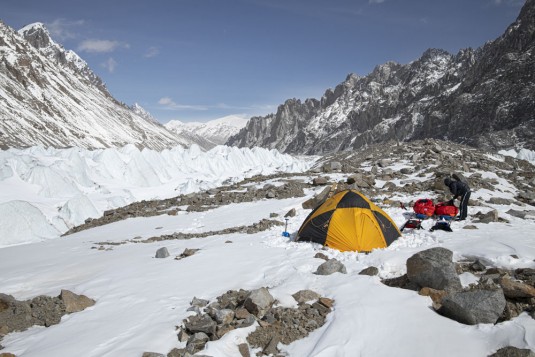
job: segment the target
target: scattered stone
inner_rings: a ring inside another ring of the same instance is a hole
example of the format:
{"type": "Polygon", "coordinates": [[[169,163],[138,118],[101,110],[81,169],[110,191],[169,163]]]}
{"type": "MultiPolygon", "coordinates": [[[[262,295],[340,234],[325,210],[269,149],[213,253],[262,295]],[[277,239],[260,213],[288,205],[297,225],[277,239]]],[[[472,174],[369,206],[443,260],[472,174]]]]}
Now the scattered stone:
{"type": "Polygon", "coordinates": [[[375,266],[371,266],[369,267],[368,267],[359,272],[359,275],[363,275],[374,276],[378,275],[379,271],[378,268],[374,267],[375,266]]]}
{"type": "Polygon", "coordinates": [[[178,260],[189,257],[193,255],[198,251],[201,249],[192,249],[186,248],[181,254],[175,257],[175,260],[178,260]]]}
{"type": "Polygon", "coordinates": [[[499,220],[499,215],[497,210],[492,210],[486,213],[477,212],[475,216],[478,220],[477,222],[480,223],[485,223],[498,222],[499,220]]]}
{"type": "Polygon", "coordinates": [[[419,295],[425,296],[429,296],[432,299],[434,308],[437,309],[440,307],[443,299],[447,294],[448,293],[444,290],[438,290],[427,287],[423,287],[419,292],[419,295]]]}
{"type": "Polygon", "coordinates": [[[41,295],[30,300],[22,301],[16,300],[13,296],[0,293],[0,335],[4,335],[16,331],[24,331],[35,325],[48,327],[60,323],[62,316],[68,313],[82,311],[86,306],[91,306],[96,302],[82,295],[77,295],[67,290],[62,290],[60,295],[56,297],[52,297],[41,295]],[[67,302],[69,311],[67,311],[66,302],[67,302]]]}
{"type": "Polygon", "coordinates": [[[487,202],[492,204],[503,205],[509,205],[515,202],[512,200],[500,197],[491,197],[487,202]]]}
{"type": "Polygon", "coordinates": [[[188,356],[202,350],[207,342],[217,340],[236,328],[248,327],[257,322],[259,326],[247,337],[248,343],[237,345],[241,356],[250,356],[250,347],[277,356],[281,355],[278,349],[279,343],[287,344],[307,336],[312,331],[322,326],[334,303],[332,299],[321,297],[310,305],[306,296],[320,297],[316,292],[303,290],[294,294],[300,301],[302,296],[305,301],[300,303],[298,308],[273,307],[274,300],[265,287],[252,291],[241,290],[237,291],[229,291],[217,298],[217,302],[209,303],[202,312],[183,321],[183,326],[178,328],[178,339],[182,342],[187,339],[186,349],[174,349],[166,356],[171,357],[179,357],[188,356]],[[260,318],[256,317],[244,307],[251,304],[255,305],[255,310],[263,310],[260,305],[265,306],[267,310],[259,314],[264,316],[260,318]],[[232,321],[227,317],[233,316],[232,321]],[[231,312],[222,311],[227,309],[231,312]],[[211,318],[215,316],[215,320],[211,318]]]}
{"type": "Polygon", "coordinates": [[[470,270],[476,272],[481,272],[486,270],[485,264],[484,266],[479,260],[476,260],[475,262],[470,265],[470,270]]]}
{"type": "Polygon", "coordinates": [[[328,261],[329,259],[330,258],[326,255],[320,252],[319,252],[313,257],[316,258],[322,259],[328,261]]]}
{"type": "Polygon", "coordinates": [[[142,355],[142,357],[167,357],[163,354],[153,352],[144,352],[142,355]]]}
{"type": "Polygon", "coordinates": [[[293,208],[285,214],[284,217],[295,217],[297,213],[296,214],[296,210],[297,209],[293,208]]]}
{"type": "Polygon", "coordinates": [[[336,259],[333,258],[328,260],[320,265],[315,273],[315,274],[320,275],[330,275],[334,273],[339,272],[345,274],[347,274],[346,267],[340,262],[336,259]]]}
{"type": "Polygon", "coordinates": [[[328,180],[324,177],[317,177],[313,179],[312,184],[314,186],[321,186],[326,185],[328,184],[328,180]]]}
{"type": "Polygon", "coordinates": [[[498,351],[488,357],[535,357],[535,352],[530,350],[531,349],[520,349],[516,347],[510,346],[499,349],[498,351]]]}
{"type": "Polygon", "coordinates": [[[239,351],[241,356],[244,357],[250,357],[250,353],[248,344],[246,343],[242,343],[238,345],[238,351],[239,351]]]}
{"type": "Polygon", "coordinates": [[[165,247],[161,247],[163,248],[159,248],[156,252],[155,258],[164,258],[169,257],[170,254],[169,253],[167,248],[165,247]]]}
{"type": "Polygon", "coordinates": [[[514,299],[525,298],[535,298],[535,287],[529,285],[524,283],[512,280],[509,276],[504,276],[498,281],[503,290],[503,292],[506,298],[514,299]]]}
{"type": "Polygon", "coordinates": [[[191,302],[191,306],[199,307],[200,308],[204,307],[208,305],[209,301],[205,299],[199,299],[201,298],[194,297],[191,302]]]}
{"type": "Polygon", "coordinates": [[[68,313],[73,313],[82,311],[89,307],[93,306],[96,302],[92,299],[84,295],[78,295],[70,291],[62,289],[59,296],[65,305],[65,311],[68,313]]]}
{"type": "Polygon", "coordinates": [[[463,227],[463,229],[472,230],[477,230],[478,228],[477,226],[473,225],[467,225],[463,227]]]}
{"type": "Polygon", "coordinates": [[[311,290],[302,290],[298,292],[292,295],[292,296],[299,304],[314,300],[316,300],[321,297],[320,296],[319,294],[311,290]]]}

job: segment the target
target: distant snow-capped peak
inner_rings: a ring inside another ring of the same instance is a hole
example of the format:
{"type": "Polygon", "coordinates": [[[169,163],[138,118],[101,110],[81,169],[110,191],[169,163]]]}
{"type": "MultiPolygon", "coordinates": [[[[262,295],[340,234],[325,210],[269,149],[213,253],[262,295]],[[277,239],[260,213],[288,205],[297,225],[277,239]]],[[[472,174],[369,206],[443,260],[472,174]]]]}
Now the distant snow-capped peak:
{"type": "Polygon", "coordinates": [[[237,134],[247,124],[248,120],[242,116],[236,115],[232,115],[205,122],[182,122],[178,120],[172,120],[165,124],[164,125],[167,129],[178,134],[188,136],[198,142],[205,141],[199,145],[207,150],[215,146],[224,144],[230,136],[237,134]]]}

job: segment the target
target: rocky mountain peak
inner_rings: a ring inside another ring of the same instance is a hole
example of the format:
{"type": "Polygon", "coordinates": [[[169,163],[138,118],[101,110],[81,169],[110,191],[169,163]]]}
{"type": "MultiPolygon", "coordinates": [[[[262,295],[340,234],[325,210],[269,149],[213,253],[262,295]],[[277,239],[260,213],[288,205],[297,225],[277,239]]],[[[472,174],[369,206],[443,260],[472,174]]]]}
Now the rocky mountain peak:
{"type": "Polygon", "coordinates": [[[53,45],[58,45],[52,41],[50,34],[43,23],[38,22],[27,25],[17,32],[22,36],[34,47],[38,49],[51,47],[49,46],[53,45]]]}
{"type": "Polygon", "coordinates": [[[389,62],[376,66],[371,73],[363,77],[351,75],[333,89],[326,89],[318,107],[309,107],[307,111],[300,110],[300,103],[289,101],[273,115],[249,121],[246,129],[228,140],[228,144],[242,146],[264,146],[295,154],[323,154],[347,150],[354,150],[374,144],[392,140],[401,142],[429,138],[449,140],[490,150],[499,149],[535,149],[535,88],[533,84],[535,80],[535,56],[535,0],[527,0],[517,20],[498,38],[475,50],[467,48],[454,55],[444,50],[432,48],[424,52],[421,57],[408,64],[389,62]]]}

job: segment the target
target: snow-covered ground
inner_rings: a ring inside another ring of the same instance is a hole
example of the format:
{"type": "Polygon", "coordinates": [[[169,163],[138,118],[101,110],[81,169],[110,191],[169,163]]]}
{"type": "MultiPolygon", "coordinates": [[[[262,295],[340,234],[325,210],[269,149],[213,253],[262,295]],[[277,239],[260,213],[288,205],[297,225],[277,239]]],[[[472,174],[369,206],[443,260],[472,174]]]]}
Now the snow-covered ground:
{"type": "MultiPolygon", "coordinates": [[[[417,292],[388,287],[380,282],[380,278],[395,277],[406,273],[406,259],[416,252],[439,245],[454,251],[454,260],[479,256],[484,265],[511,268],[535,268],[535,221],[523,220],[505,214],[513,206],[495,205],[501,216],[507,218],[511,223],[478,224],[471,221],[453,223],[453,233],[427,230],[408,232],[387,248],[367,254],[324,250],[319,245],[291,240],[309,212],[300,205],[314,195],[314,190],[307,191],[306,197],[233,204],[203,212],[181,212],[177,216],[134,218],[87,230],[62,238],[0,248],[0,293],[11,294],[21,301],[41,294],[58,296],[61,288],[96,299],[96,305],[76,314],[65,315],[60,324],[49,327],[34,327],[22,332],[8,334],[1,343],[10,352],[22,357],[43,356],[140,356],[146,350],[166,354],[173,348],[183,345],[176,339],[176,326],[192,313],[186,311],[193,297],[213,300],[230,289],[267,287],[282,306],[297,306],[291,295],[300,290],[310,289],[335,300],[333,309],[324,325],[305,338],[288,346],[278,346],[290,356],[486,356],[507,345],[535,350],[535,321],[525,313],[510,321],[497,324],[464,325],[434,313],[431,298],[418,295],[417,292]],[[292,237],[285,238],[280,227],[254,234],[231,234],[206,238],[140,243],[130,241],[180,231],[185,233],[205,232],[257,222],[275,212],[281,217],[294,207],[298,215],[289,219],[288,230],[292,237]],[[324,261],[313,256],[319,251],[346,264],[347,274],[315,275],[313,272],[324,261]],[[379,277],[364,276],[357,273],[369,266],[379,267],[379,277]],[[194,255],[181,260],[172,259],[188,248],[201,249],[194,255]],[[128,242],[108,250],[93,250],[103,242],[128,242]],[[171,258],[155,259],[155,253],[161,247],[168,247],[171,258]],[[476,231],[461,228],[472,223],[478,227],[476,231]]],[[[237,170],[230,167],[255,160],[252,157],[262,157],[262,163],[268,165],[268,157],[276,156],[283,166],[295,165],[294,170],[306,164],[267,151],[241,152],[240,159],[229,159],[237,154],[233,150],[220,148],[217,155],[227,151],[227,161],[199,162],[194,168],[207,167],[207,177],[200,185],[192,164],[188,168],[198,189],[215,186],[227,177],[238,177],[237,170]]],[[[97,181],[100,190],[109,191],[110,197],[122,188],[131,192],[132,198],[167,196],[166,185],[150,186],[149,176],[116,179],[108,172],[119,168],[102,166],[99,173],[110,180],[97,181]]],[[[41,203],[28,200],[30,197],[43,197],[42,202],[58,200],[53,194],[59,189],[52,173],[48,181],[41,181],[41,187],[34,186],[19,175],[4,179],[2,185],[8,182],[13,199],[29,189],[34,190],[11,205],[31,217],[30,208],[23,203],[32,202],[33,207],[41,203]],[[51,196],[38,196],[40,190],[51,192],[51,196]],[[43,186],[43,182],[52,182],[52,187],[43,186]]],[[[246,335],[258,325],[228,333],[221,340],[208,343],[203,355],[217,356],[240,356],[237,345],[245,341],[246,335]]],[[[29,165],[39,159],[43,168],[72,162],[65,159],[66,156],[47,154],[41,149],[10,166],[29,165]]],[[[384,207],[399,226],[405,221],[401,208],[384,207]]],[[[90,167],[96,172],[97,154],[79,160],[87,164],[84,166],[79,163],[70,167],[90,167]]],[[[124,162],[124,152],[109,152],[115,164],[124,162]]],[[[514,197],[511,188],[504,183],[499,186],[504,196],[514,197]]],[[[140,154],[134,156],[153,163],[158,159],[140,154]]],[[[465,285],[475,279],[466,273],[461,278],[465,285]]],[[[104,195],[94,188],[87,197],[104,195]]],[[[170,180],[170,187],[177,187],[182,182],[170,180]]],[[[11,220],[13,208],[4,208],[11,220]]],[[[424,220],[424,227],[428,229],[433,222],[424,220]]],[[[74,171],[72,177],[84,176],[74,171]]]]}

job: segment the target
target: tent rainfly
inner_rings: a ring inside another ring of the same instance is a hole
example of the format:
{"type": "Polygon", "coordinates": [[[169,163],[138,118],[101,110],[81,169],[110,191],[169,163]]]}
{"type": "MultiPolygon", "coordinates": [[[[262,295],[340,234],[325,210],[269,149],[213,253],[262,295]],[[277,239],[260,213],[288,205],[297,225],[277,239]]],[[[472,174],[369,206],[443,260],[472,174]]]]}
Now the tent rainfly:
{"type": "Polygon", "coordinates": [[[368,252],[374,249],[387,247],[401,235],[400,231],[387,213],[386,213],[358,191],[351,189],[338,192],[313,210],[306,219],[299,230],[296,241],[312,241],[342,251],[351,251],[368,252]]]}

